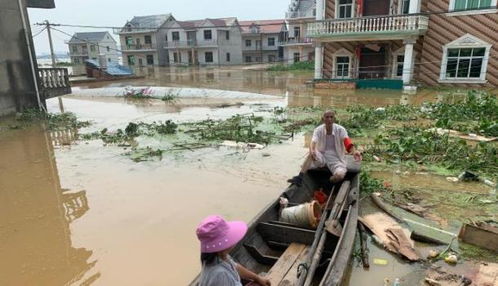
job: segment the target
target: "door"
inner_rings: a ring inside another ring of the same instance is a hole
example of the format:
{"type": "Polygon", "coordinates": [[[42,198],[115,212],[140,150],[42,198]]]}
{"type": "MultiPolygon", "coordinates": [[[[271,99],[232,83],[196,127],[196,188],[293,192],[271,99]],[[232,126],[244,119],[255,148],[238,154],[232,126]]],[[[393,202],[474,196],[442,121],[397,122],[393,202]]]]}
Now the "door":
{"type": "Polygon", "coordinates": [[[385,76],[386,65],[385,60],[385,48],[381,47],[375,48],[376,47],[369,48],[365,47],[361,49],[360,61],[359,74],[359,79],[373,79],[384,78],[385,76]]]}
{"type": "Polygon", "coordinates": [[[196,44],[196,32],[194,31],[188,31],[187,34],[187,42],[189,46],[195,46],[196,44]]]}
{"type": "Polygon", "coordinates": [[[389,15],[389,12],[390,0],[363,0],[363,16],[368,16],[385,15],[389,15]]]}
{"type": "Polygon", "coordinates": [[[193,55],[192,51],[188,51],[188,61],[189,65],[192,65],[193,63],[193,55]]]}

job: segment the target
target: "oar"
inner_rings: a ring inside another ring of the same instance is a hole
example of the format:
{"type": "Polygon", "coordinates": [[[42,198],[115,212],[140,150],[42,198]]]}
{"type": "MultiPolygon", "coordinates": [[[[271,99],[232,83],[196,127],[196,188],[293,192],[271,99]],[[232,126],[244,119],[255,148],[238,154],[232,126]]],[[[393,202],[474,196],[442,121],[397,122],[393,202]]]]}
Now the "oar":
{"type": "Polygon", "coordinates": [[[330,221],[333,214],[338,212],[339,207],[336,202],[339,199],[343,201],[349,189],[350,181],[344,181],[341,186],[339,190],[338,194],[335,199],[333,208],[330,216],[326,217],[326,211],[329,204],[332,196],[332,191],[331,193],[325,209],[323,212],[320,224],[315,233],[315,237],[312,246],[308,255],[305,262],[305,265],[311,265],[307,271],[306,275],[300,275],[297,285],[310,285],[319,262],[321,255],[321,253],[324,247],[326,236],[326,232],[322,231],[324,230],[325,221],[330,221]]]}
{"type": "Polygon", "coordinates": [[[346,199],[348,192],[346,191],[350,189],[348,184],[348,189],[344,192],[343,193],[339,193],[337,198],[335,202],[333,216],[332,214],[332,219],[330,223],[326,224],[326,230],[330,233],[338,237],[340,237],[340,236],[342,232],[342,227],[339,223],[339,218],[343,211],[346,204],[346,199]]]}

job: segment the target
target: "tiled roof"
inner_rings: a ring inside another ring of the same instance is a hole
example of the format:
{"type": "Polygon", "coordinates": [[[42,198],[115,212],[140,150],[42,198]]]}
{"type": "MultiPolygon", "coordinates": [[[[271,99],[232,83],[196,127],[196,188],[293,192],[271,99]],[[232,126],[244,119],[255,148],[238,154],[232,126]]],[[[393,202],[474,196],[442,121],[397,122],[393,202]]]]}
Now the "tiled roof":
{"type": "Polygon", "coordinates": [[[251,27],[254,25],[258,26],[260,30],[260,33],[277,33],[281,32],[282,28],[282,27],[285,23],[285,20],[281,19],[275,19],[273,20],[265,20],[243,21],[239,21],[242,31],[242,33],[251,33],[251,27]]]}
{"type": "MultiPolygon", "coordinates": [[[[99,42],[103,40],[110,33],[106,32],[83,32],[79,33],[75,33],[69,42],[71,44],[79,43],[94,42],[99,42]]],[[[108,37],[113,40],[115,40],[110,36],[108,37]]]]}
{"type": "Polygon", "coordinates": [[[171,13],[168,14],[155,15],[143,16],[136,16],[130,21],[127,24],[131,25],[134,28],[156,29],[173,16],[171,13]]]}
{"type": "Polygon", "coordinates": [[[237,19],[238,18],[232,17],[228,17],[230,18],[217,18],[211,19],[209,18],[200,20],[178,21],[177,22],[182,28],[187,29],[202,27],[205,22],[208,21],[212,23],[206,26],[224,27],[228,27],[231,26],[236,23],[237,19]]]}

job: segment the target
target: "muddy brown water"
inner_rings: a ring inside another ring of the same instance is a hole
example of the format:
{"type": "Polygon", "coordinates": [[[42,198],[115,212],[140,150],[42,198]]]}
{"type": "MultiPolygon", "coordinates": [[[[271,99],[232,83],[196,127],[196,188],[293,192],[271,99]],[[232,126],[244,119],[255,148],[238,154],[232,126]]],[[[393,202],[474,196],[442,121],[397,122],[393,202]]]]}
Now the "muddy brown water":
{"type": "MultiPolygon", "coordinates": [[[[35,125],[25,130],[0,130],[0,285],[186,285],[200,270],[198,244],[194,231],[197,224],[205,215],[220,214],[229,219],[250,220],[287,187],[286,179],[295,174],[306,151],[304,136],[259,150],[247,152],[225,148],[213,148],[173,155],[165,155],[161,161],[135,163],[123,155],[123,149],[111,146],[103,147],[100,141],[83,142],[74,140],[74,132],[46,132],[44,127],[35,125]]],[[[439,96],[431,91],[410,96],[394,91],[314,91],[306,87],[305,82],[311,77],[311,73],[276,73],[231,69],[194,70],[180,69],[176,71],[154,69],[145,71],[147,78],[135,81],[79,84],[84,89],[123,86],[163,86],[209,88],[271,94],[275,98],[256,101],[270,108],[276,106],[342,106],[359,103],[377,106],[398,103],[417,104],[427,100],[436,100],[439,96]]],[[[208,118],[225,118],[237,113],[260,112],[261,105],[247,99],[242,100],[246,104],[220,108],[219,104],[233,104],[241,100],[184,98],[171,105],[158,100],[137,101],[114,97],[88,97],[66,96],[62,100],[65,110],[73,112],[82,120],[91,120],[93,125],[80,131],[84,133],[105,128],[124,128],[129,121],[152,121],[156,120],[193,121],[208,118]]],[[[382,285],[385,277],[392,279],[409,274],[418,268],[404,263],[378,248],[373,248],[371,256],[389,259],[389,266],[373,266],[369,273],[353,265],[348,285],[382,285]]],[[[50,112],[59,112],[58,99],[50,99],[47,103],[50,112]]]]}

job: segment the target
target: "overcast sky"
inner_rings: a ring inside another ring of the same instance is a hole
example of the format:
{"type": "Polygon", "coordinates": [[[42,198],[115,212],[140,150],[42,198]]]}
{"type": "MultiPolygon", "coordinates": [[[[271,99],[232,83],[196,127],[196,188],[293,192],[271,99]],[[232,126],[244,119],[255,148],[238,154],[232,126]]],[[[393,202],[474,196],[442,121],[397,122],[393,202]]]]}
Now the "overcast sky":
{"type": "MultiPolygon", "coordinates": [[[[55,23],[102,26],[121,26],[135,16],[172,13],[177,20],[186,20],[227,17],[236,17],[240,20],[275,19],[283,19],[291,0],[169,0],[140,0],[136,1],[124,0],[55,0],[56,9],[29,9],[29,13],[33,36],[42,28],[33,24],[46,20],[55,23]]],[[[56,52],[68,52],[66,42],[70,37],[53,30],[52,34],[56,52]]],[[[49,52],[49,45],[45,31],[34,38],[37,54],[49,52]]],[[[58,28],[70,34],[77,32],[101,31],[104,29],[92,29],[61,27],[58,28]]],[[[117,41],[117,36],[113,35],[117,41]]]]}

